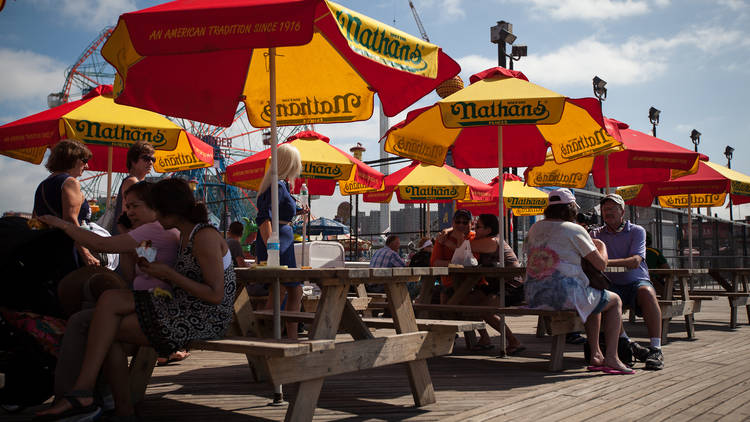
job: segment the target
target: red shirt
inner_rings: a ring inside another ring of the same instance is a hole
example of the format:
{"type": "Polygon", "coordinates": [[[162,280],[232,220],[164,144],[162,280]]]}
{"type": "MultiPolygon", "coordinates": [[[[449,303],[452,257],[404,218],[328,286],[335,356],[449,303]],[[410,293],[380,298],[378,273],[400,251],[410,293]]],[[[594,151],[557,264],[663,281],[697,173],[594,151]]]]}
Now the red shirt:
{"type": "MultiPolygon", "coordinates": [[[[445,260],[450,261],[455,251],[455,248],[451,248],[439,242],[435,242],[430,260],[430,266],[436,266],[435,262],[439,260],[445,260]]],[[[446,287],[450,287],[452,284],[452,280],[447,276],[441,276],[441,283],[446,287]]],[[[475,231],[470,231],[467,237],[465,235],[465,239],[471,240],[475,238],[475,231]]]]}

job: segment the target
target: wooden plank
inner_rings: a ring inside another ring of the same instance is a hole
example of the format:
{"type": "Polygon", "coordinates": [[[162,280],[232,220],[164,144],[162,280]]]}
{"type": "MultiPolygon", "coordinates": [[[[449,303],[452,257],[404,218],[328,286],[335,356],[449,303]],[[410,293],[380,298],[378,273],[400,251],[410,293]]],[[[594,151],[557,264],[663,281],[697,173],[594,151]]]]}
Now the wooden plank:
{"type": "Polygon", "coordinates": [[[306,359],[280,358],[273,357],[268,360],[270,374],[274,383],[286,384],[363,370],[438,356],[450,353],[453,344],[450,334],[433,332],[418,331],[404,334],[399,334],[371,339],[338,343],[334,349],[307,355],[306,359]]]}
{"type": "Polygon", "coordinates": [[[275,356],[280,357],[305,355],[315,350],[321,350],[332,349],[334,346],[334,340],[316,340],[312,343],[304,341],[285,339],[278,340],[263,338],[236,337],[217,340],[195,340],[190,342],[189,348],[194,349],[233,353],[237,353],[264,356],[275,356]]]}

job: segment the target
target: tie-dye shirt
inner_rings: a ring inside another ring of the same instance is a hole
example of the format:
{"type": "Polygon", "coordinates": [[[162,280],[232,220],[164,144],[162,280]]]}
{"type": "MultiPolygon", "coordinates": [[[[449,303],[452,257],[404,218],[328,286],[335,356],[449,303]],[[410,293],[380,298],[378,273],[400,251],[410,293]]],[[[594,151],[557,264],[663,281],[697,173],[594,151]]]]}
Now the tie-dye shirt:
{"type": "Polygon", "coordinates": [[[578,224],[556,220],[543,220],[534,224],[529,230],[525,244],[527,263],[525,294],[529,307],[556,310],[576,310],[584,322],[601,300],[602,291],[589,287],[589,282],[580,264],[582,258],[597,249],[586,230],[578,224]]]}

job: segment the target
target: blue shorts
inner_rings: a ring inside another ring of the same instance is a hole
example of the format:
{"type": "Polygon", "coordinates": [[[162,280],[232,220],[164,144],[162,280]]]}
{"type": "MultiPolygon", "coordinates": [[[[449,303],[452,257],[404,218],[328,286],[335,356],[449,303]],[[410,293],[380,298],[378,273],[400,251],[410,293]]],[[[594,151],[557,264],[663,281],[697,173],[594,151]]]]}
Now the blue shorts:
{"type": "Polygon", "coordinates": [[[602,311],[606,306],[609,302],[609,292],[606,290],[602,290],[602,293],[600,301],[591,313],[591,315],[593,315],[601,313],[602,311]]]}
{"type": "Polygon", "coordinates": [[[609,290],[619,295],[622,301],[623,308],[627,308],[634,309],[637,316],[642,316],[642,311],[637,302],[637,293],[640,287],[645,286],[653,288],[653,285],[647,280],[637,280],[639,281],[626,285],[620,285],[612,284],[609,290]]]}

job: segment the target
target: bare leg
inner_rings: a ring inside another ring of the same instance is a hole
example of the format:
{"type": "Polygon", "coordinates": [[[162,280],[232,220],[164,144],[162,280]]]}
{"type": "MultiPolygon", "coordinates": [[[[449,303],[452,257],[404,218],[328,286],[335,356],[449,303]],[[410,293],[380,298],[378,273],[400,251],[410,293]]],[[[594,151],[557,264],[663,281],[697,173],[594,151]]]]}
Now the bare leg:
{"type": "MultiPolygon", "coordinates": [[[[89,331],[86,350],[80,373],[72,390],[84,390],[89,391],[93,389],[100,370],[120,330],[123,318],[130,316],[130,320],[135,319],[135,329],[130,323],[125,326],[134,331],[137,327],[137,332],[123,332],[123,339],[136,344],[149,344],[137,323],[137,318],[134,314],[135,310],[134,300],[132,291],[123,289],[124,290],[108,290],[103,292],[97,304],[89,331]]],[[[64,411],[72,405],[66,400],[60,400],[50,408],[38,414],[56,414],[64,411]]],[[[93,402],[93,397],[78,398],[82,405],[87,406],[93,402]]]]}
{"type": "Polygon", "coordinates": [[[584,324],[586,329],[587,337],[591,354],[589,363],[593,366],[600,366],[604,364],[604,356],[601,351],[599,344],[599,335],[601,320],[601,314],[597,314],[589,316],[584,324]]]}
{"type": "Polygon", "coordinates": [[[612,368],[623,370],[629,370],[629,368],[620,361],[617,354],[619,337],[622,324],[622,305],[620,297],[615,293],[608,291],[609,297],[609,301],[601,313],[605,321],[605,329],[606,355],[604,359],[605,365],[612,368]]]}
{"type": "Polygon", "coordinates": [[[650,338],[661,338],[662,322],[662,317],[656,294],[653,288],[648,286],[642,286],[638,289],[637,296],[637,302],[642,310],[650,338]]]}

